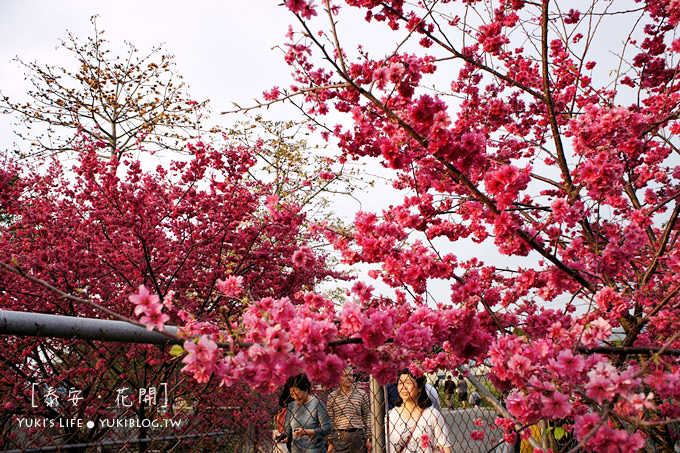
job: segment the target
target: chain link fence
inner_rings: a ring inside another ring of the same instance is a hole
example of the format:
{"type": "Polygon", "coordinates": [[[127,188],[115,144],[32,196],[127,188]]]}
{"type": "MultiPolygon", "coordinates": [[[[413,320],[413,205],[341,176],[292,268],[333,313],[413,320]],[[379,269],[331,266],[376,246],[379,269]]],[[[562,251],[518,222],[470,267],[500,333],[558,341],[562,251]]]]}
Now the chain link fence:
{"type": "MultiPolygon", "coordinates": [[[[369,416],[359,422],[338,408],[337,389],[326,389],[312,385],[308,394],[318,401],[318,409],[328,415],[330,425],[317,433],[307,432],[296,438],[295,429],[304,427],[315,415],[291,410],[292,398],[285,401],[277,394],[262,394],[245,385],[226,387],[210,382],[198,383],[181,373],[181,358],[170,358],[159,346],[47,338],[19,338],[10,336],[3,339],[0,403],[0,452],[232,452],[297,453],[303,451],[314,452],[316,447],[341,453],[347,444],[358,443],[377,453],[396,453],[440,451],[443,443],[453,452],[518,452],[520,447],[503,443],[503,431],[495,426],[496,413],[483,399],[478,405],[468,399],[475,389],[469,384],[467,394],[446,395],[442,379],[430,376],[431,399],[439,409],[435,418],[426,422],[437,425],[434,431],[414,429],[409,440],[402,437],[412,429],[412,422],[402,423],[404,416],[396,416],[394,395],[397,385],[381,387],[362,374],[351,378],[366,400],[358,403],[369,416]],[[292,441],[287,444],[279,435],[286,430],[292,441]],[[287,418],[280,415],[283,407],[288,408],[287,418]],[[398,436],[409,447],[399,446],[398,436]]],[[[421,424],[430,416],[423,411],[421,424]]],[[[455,376],[459,388],[462,380],[455,376]]]]}
{"type": "Polygon", "coordinates": [[[108,343],[91,341],[5,337],[1,346],[2,368],[0,375],[0,452],[64,451],[75,452],[195,452],[212,451],[247,452],[267,450],[271,445],[271,419],[278,409],[277,399],[274,395],[258,394],[246,386],[224,388],[211,382],[199,384],[181,373],[182,364],[179,358],[169,359],[161,348],[149,345],[108,343]]]}

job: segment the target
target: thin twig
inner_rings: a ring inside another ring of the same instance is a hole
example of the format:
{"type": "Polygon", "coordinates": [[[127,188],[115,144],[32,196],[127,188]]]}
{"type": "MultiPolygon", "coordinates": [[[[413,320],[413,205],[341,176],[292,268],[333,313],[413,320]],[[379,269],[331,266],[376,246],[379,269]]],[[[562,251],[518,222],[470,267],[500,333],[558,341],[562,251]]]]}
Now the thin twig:
{"type": "MultiPolygon", "coordinates": [[[[81,304],[87,305],[116,319],[128,323],[145,328],[148,327],[144,324],[119,314],[91,300],[78,297],[67,293],[39,278],[33,276],[27,273],[17,266],[12,266],[0,261],[0,267],[8,271],[16,274],[30,281],[43,287],[65,299],[81,304]]],[[[166,331],[160,331],[154,329],[159,333],[183,343],[186,339],[180,336],[166,331]]]]}

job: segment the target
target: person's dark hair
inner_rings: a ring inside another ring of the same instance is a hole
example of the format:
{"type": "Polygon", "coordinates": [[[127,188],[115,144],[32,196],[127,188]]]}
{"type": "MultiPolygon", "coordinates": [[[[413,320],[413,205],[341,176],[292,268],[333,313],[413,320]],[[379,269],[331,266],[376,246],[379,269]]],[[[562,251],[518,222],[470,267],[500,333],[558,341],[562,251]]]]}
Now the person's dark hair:
{"type": "MultiPolygon", "coordinates": [[[[415,380],[416,384],[419,389],[419,393],[417,401],[417,406],[423,409],[431,406],[432,403],[427,394],[426,383],[426,378],[424,375],[420,377],[416,377],[412,374],[410,370],[406,369],[399,372],[399,377],[405,374],[409,376],[415,380]]],[[[400,406],[404,403],[400,395],[397,401],[396,406],[400,406]]]]}
{"type": "Polygon", "coordinates": [[[292,401],[292,396],[291,398],[289,387],[285,384],[284,386],[279,397],[279,405],[282,407],[287,407],[290,402],[292,401]]]}
{"type": "Polygon", "coordinates": [[[311,383],[305,373],[302,373],[295,376],[290,377],[286,382],[285,387],[289,389],[294,387],[306,392],[309,392],[311,389],[311,383]]]}

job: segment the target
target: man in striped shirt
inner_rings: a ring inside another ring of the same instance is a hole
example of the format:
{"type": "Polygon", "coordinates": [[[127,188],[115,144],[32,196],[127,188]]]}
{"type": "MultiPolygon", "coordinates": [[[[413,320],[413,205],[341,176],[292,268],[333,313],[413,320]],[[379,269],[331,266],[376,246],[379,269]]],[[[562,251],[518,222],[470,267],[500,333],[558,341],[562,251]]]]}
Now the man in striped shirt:
{"type": "Polygon", "coordinates": [[[333,430],[330,440],[329,453],[366,453],[371,450],[371,415],[368,395],[366,391],[358,388],[355,384],[351,368],[346,368],[340,380],[339,388],[330,393],[327,402],[327,410],[330,417],[333,430]]]}

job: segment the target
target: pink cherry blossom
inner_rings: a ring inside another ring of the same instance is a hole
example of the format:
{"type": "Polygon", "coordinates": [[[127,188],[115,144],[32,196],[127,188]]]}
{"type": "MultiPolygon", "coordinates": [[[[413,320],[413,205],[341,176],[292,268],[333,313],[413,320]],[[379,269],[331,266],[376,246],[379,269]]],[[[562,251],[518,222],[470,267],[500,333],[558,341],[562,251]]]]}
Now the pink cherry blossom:
{"type": "Polygon", "coordinates": [[[155,310],[160,303],[160,299],[158,295],[154,294],[150,294],[148,290],[144,285],[140,285],[138,294],[136,294],[129,296],[129,300],[135,305],[134,314],[138,315],[147,311],[151,311],[155,310]]]}
{"type": "Polygon", "coordinates": [[[315,258],[312,249],[309,247],[303,247],[294,252],[292,257],[292,261],[294,265],[298,268],[305,269],[309,269],[314,264],[315,258]]]}
{"type": "Polygon", "coordinates": [[[171,318],[168,315],[161,312],[161,306],[156,306],[152,309],[145,310],[143,315],[140,319],[140,321],[145,324],[147,330],[153,330],[154,327],[159,331],[163,332],[165,323],[171,318]]]}
{"type": "Polygon", "coordinates": [[[351,302],[346,302],[343,306],[340,316],[341,324],[340,332],[349,337],[362,331],[368,320],[367,318],[359,306],[351,302]]]}
{"type": "Polygon", "coordinates": [[[484,440],[485,434],[486,433],[482,430],[475,430],[470,433],[470,439],[472,440],[479,441],[484,440]]]}
{"type": "Polygon", "coordinates": [[[559,419],[567,417],[571,411],[572,407],[568,395],[555,391],[548,395],[542,395],[541,400],[543,404],[544,414],[547,418],[554,419],[559,419]]]}
{"type": "Polygon", "coordinates": [[[590,379],[586,384],[586,396],[595,400],[600,404],[602,404],[607,400],[612,400],[616,394],[616,387],[611,382],[611,381],[601,374],[592,374],[590,379]]]}
{"type": "Polygon", "coordinates": [[[129,296],[129,300],[135,304],[134,314],[138,315],[142,314],[140,321],[145,324],[147,330],[152,330],[155,328],[160,331],[164,331],[164,325],[171,318],[166,314],[161,311],[166,303],[171,305],[172,292],[167,296],[162,304],[158,295],[149,293],[148,289],[144,285],[140,285],[138,294],[129,296]]]}
{"type": "Polygon", "coordinates": [[[574,355],[570,349],[566,349],[561,351],[560,351],[556,358],[549,361],[552,368],[560,375],[566,377],[571,377],[579,375],[584,370],[585,362],[582,356],[578,355],[574,355]]]}
{"type": "Polygon", "coordinates": [[[185,364],[184,371],[192,374],[199,383],[204,383],[208,381],[216,369],[218,350],[217,344],[211,340],[207,335],[201,335],[197,342],[187,341],[184,344],[184,350],[188,353],[181,361],[185,364]]]}
{"type": "Polygon", "coordinates": [[[235,276],[231,275],[224,280],[218,280],[217,285],[218,289],[227,297],[239,297],[243,292],[242,286],[243,284],[243,276],[235,276]]]}
{"type": "Polygon", "coordinates": [[[583,332],[582,343],[586,346],[597,346],[602,341],[609,338],[611,334],[611,326],[608,322],[601,318],[598,318],[587,325],[583,332]]]}

